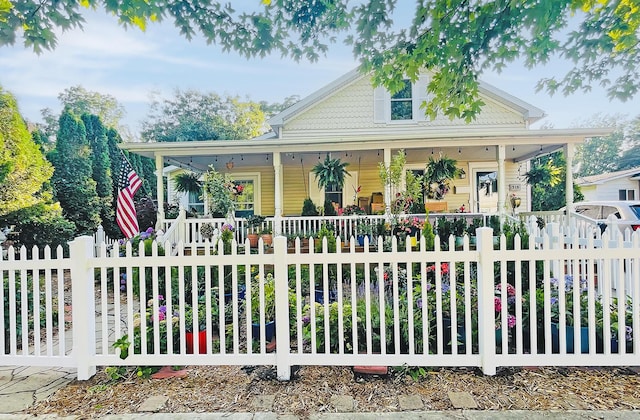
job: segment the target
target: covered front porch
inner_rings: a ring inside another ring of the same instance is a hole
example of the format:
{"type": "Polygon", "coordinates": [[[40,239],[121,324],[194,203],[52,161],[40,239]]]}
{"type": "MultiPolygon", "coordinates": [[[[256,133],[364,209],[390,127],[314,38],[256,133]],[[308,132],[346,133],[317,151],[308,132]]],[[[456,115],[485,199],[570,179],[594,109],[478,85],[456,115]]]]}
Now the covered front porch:
{"type": "MultiPolygon", "coordinates": [[[[274,234],[305,233],[305,224],[296,222],[296,217],[300,217],[304,199],[310,197],[319,207],[324,200],[324,191],[319,189],[310,169],[328,154],[348,164],[349,175],[341,191],[340,199],[342,207],[353,204],[365,206],[370,218],[389,218],[391,205],[395,192],[379,178],[379,165],[389,166],[395,153],[400,149],[406,152],[405,171],[415,171],[419,176],[430,156],[446,156],[456,160],[460,175],[452,181],[450,192],[440,201],[425,200],[425,206],[446,214],[468,213],[467,217],[484,217],[492,214],[516,216],[518,212],[530,210],[530,190],[524,177],[529,168],[529,159],[563,149],[568,167],[572,167],[575,146],[589,137],[608,134],[606,129],[547,130],[518,129],[491,131],[475,130],[472,134],[461,130],[445,133],[434,130],[418,135],[392,136],[379,135],[337,136],[332,138],[284,139],[267,139],[166,143],[129,143],[121,145],[123,149],[154,159],[156,163],[158,199],[158,227],[166,227],[165,201],[175,200],[171,177],[172,170],[186,170],[203,174],[212,164],[218,172],[230,175],[234,180],[247,180],[252,183],[252,198],[245,201],[247,212],[241,215],[257,214],[269,217],[274,234]],[[521,205],[515,209],[511,206],[510,197],[517,197],[521,205]],[[168,177],[168,194],[165,194],[163,177],[168,177]]],[[[566,181],[566,199],[570,208],[573,196],[573,178],[569,169],[566,181]]],[[[239,225],[237,231],[242,231],[242,217],[238,217],[239,225]]]]}

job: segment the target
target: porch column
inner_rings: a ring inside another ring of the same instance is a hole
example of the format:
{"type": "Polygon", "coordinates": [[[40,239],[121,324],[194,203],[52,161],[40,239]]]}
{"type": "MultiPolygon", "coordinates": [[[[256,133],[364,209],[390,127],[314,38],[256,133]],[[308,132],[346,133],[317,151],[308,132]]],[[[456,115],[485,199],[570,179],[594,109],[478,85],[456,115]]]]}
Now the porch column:
{"type": "Polygon", "coordinates": [[[506,208],[505,206],[507,193],[506,180],[505,161],[506,153],[506,149],[504,145],[498,145],[496,149],[496,156],[498,164],[498,204],[497,202],[498,209],[497,209],[500,216],[502,219],[506,214],[506,208]]]}
{"type": "Polygon", "coordinates": [[[164,194],[163,171],[163,156],[160,154],[156,154],[155,157],[157,192],[157,203],[158,207],[157,214],[157,219],[156,228],[160,228],[165,218],[164,205],[164,194]]]}
{"type": "Polygon", "coordinates": [[[573,175],[572,171],[573,165],[573,160],[575,153],[575,145],[571,143],[566,144],[564,149],[566,161],[566,185],[565,192],[566,206],[567,214],[574,211],[573,199],[574,195],[573,184],[573,175]]]}
{"type": "MultiPolygon", "coordinates": [[[[390,209],[391,205],[391,186],[388,181],[384,187],[385,214],[387,218],[391,213],[390,209]]],[[[383,151],[384,165],[388,173],[390,167],[391,157],[391,149],[386,147],[383,151]]]]}
{"type": "Polygon", "coordinates": [[[280,152],[274,152],[273,155],[274,177],[275,177],[274,182],[275,183],[274,194],[275,195],[274,200],[275,207],[274,214],[274,221],[273,232],[276,236],[281,234],[281,227],[282,205],[282,169],[281,156],[280,152]]]}

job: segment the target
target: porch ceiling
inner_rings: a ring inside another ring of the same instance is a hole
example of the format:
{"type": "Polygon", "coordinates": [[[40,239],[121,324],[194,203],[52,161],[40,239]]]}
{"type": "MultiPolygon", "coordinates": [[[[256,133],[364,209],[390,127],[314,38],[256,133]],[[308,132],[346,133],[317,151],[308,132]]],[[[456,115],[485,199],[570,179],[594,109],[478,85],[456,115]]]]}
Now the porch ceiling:
{"type": "Polygon", "coordinates": [[[165,164],[205,171],[210,163],[223,170],[228,161],[234,162],[234,171],[255,166],[273,165],[273,153],[280,152],[282,165],[299,165],[302,159],[303,163],[311,165],[323,158],[326,152],[352,164],[383,161],[383,150],[389,147],[393,151],[405,148],[408,163],[425,163],[431,155],[442,153],[461,161],[496,161],[497,146],[504,145],[507,161],[523,161],[539,155],[552,152],[569,143],[582,143],[585,138],[608,135],[611,129],[574,129],[569,130],[522,130],[507,132],[495,132],[473,133],[463,132],[442,134],[432,133],[408,136],[338,136],[330,138],[316,138],[257,140],[236,140],[164,143],[124,143],[121,148],[137,154],[153,158],[157,155],[163,156],[165,164]]]}

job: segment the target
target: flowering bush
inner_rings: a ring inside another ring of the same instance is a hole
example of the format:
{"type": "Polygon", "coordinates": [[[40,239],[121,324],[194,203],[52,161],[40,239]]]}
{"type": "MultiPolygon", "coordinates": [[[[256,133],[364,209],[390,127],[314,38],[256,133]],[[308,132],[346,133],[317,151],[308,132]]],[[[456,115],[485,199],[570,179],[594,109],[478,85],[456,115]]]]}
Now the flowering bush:
{"type": "Polygon", "coordinates": [[[506,315],[507,319],[507,328],[511,329],[515,327],[516,323],[515,311],[516,295],[515,289],[511,284],[507,284],[505,297],[500,283],[495,288],[494,304],[495,314],[495,329],[501,329],[502,325],[502,310],[505,309],[507,313],[506,315]],[[506,306],[503,307],[503,297],[506,299],[506,306]]]}
{"type": "Polygon", "coordinates": [[[354,204],[355,205],[349,205],[343,208],[343,215],[362,215],[366,214],[366,211],[362,208],[354,204]]]}
{"type": "MultiPolygon", "coordinates": [[[[127,243],[131,243],[132,253],[133,256],[139,256],[139,245],[142,241],[144,245],[144,255],[151,255],[153,241],[156,239],[157,233],[151,226],[145,231],[139,233],[133,237],[127,240],[121,238],[118,242],[119,246],[119,256],[125,256],[127,243]]],[[[164,255],[163,251],[161,252],[162,248],[159,243],[158,247],[158,251],[159,255],[164,255]]]]}
{"type": "Polygon", "coordinates": [[[424,222],[416,217],[411,218],[407,218],[399,219],[395,225],[394,229],[397,234],[413,235],[417,232],[421,231],[423,227],[424,222]]]}
{"type": "Polygon", "coordinates": [[[168,315],[165,299],[161,294],[155,299],[150,299],[147,303],[147,307],[144,316],[144,323],[141,312],[134,315],[133,328],[133,345],[134,353],[140,354],[142,350],[142,340],[145,339],[148,354],[155,352],[161,354],[167,354],[168,344],[168,332],[167,323],[171,322],[171,334],[174,352],[179,350],[180,336],[178,311],[174,311],[168,315]],[[160,348],[156,350],[154,346],[154,331],[157,326],[160,342],[160,348]],[[157,304],[157,312],[154,312],[154,304],[157,304]]]}

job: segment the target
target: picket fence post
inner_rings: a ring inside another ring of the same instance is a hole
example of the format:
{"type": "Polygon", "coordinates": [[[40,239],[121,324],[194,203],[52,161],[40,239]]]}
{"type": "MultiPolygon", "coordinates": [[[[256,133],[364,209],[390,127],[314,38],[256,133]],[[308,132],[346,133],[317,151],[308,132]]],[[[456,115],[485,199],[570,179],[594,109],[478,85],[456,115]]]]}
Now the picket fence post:
{"type": "Polygon", "coordinates": [[[77,380],[89,380],[96,372],[96,367],[94,363],[96,342],[95,337],[95,312],[94,279],[93,271],[88,262],[93,256],[93,238],[89,236],[81,236],[69,243],[70,249],[72,292],[72,324],[73,344],[72,353],[77,365],[77,380]]]}
{"type": "Polygon", "coordinates": [[[276,319],[276,341],[277,345],[276,352],[277,378],[282,381],[286,381],[290,380],[291,369],[290,356],[290,334],[289,327],[290,323],[289,302],[288,270],[287,261],[287,237],[279,235],[273,239],[274,260],[276,319]]]}
{"type": "Polygon", "coordinates": [[[493,229],[489,227],[482,227],[477,230],[478,265],[477,269],[478,279],[478,330],[479,350],[482,370],[485,375],[495,375],[497,362],[496,353],[494,307],[494,268],[493,229]]]}

